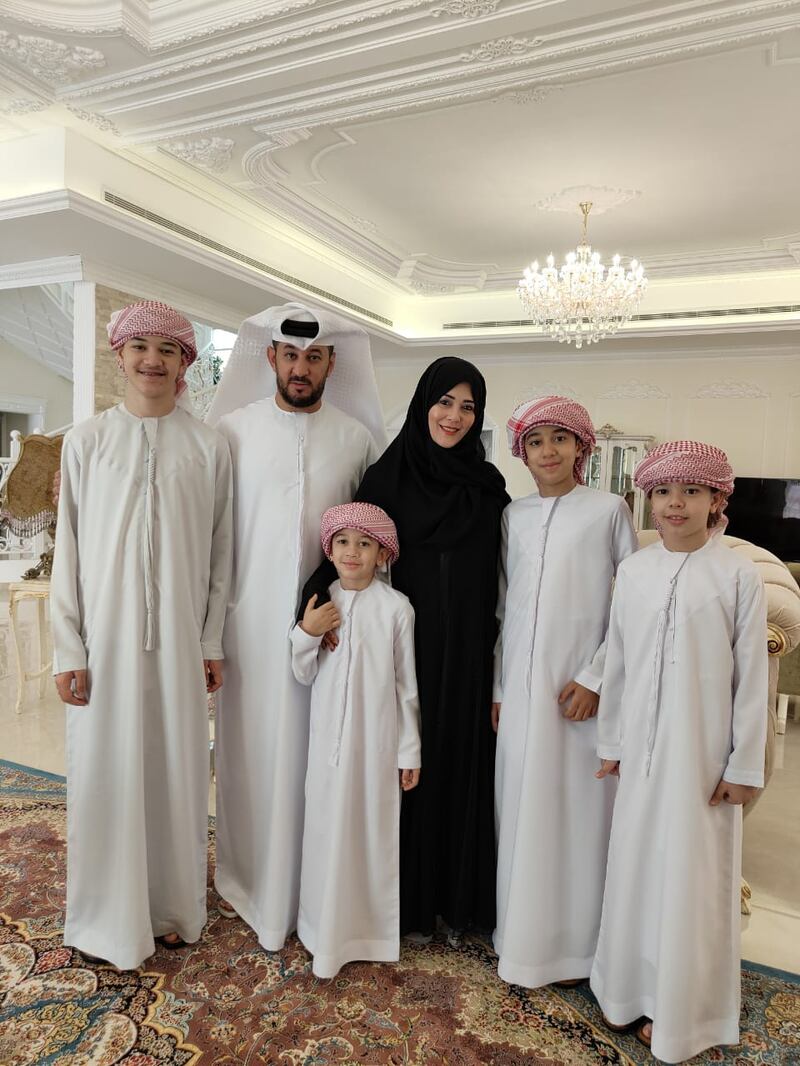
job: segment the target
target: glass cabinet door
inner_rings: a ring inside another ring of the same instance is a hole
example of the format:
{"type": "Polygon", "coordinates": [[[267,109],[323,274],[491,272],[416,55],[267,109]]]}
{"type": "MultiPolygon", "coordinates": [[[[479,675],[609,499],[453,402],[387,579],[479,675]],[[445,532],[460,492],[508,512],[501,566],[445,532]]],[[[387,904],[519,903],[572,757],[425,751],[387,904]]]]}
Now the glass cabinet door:
{"type": "Polygon", "coordinates": [[[634,486],[633,481],[633,474],[639,455],[639,448],[622,443],[612,445],[610,490],[613,494],[623,496],[633,511],[634,486]]]}
{"type": "Polygon", "coordinates": [[[590,456],[586,472],[586,479],[589,487],[595,489],[602,489],[603,450],[602,445],[597,445],[590,456]]]}

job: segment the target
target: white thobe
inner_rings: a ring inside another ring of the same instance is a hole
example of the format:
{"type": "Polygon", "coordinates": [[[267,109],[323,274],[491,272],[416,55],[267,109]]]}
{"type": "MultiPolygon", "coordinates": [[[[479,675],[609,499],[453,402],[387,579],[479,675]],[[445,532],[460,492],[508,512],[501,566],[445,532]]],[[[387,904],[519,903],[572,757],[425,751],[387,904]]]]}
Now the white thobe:
{"type": "Polygon", "coordinates": [[[313,414],[282,411],[271,396],[224,417],[217,426],[230,443],[234,470],[235,586],[224,635],[228,672],[217,715],[217,863],[215,883],[220,894],[256,932],[263,948],[278,951],[297,924],[310,694],[292,675],[290,638],[303,585],[321,561],[320,520],[327,507],[351,501],[367,466],[378,456],[372,436],[363,425],[327,403],[313,414]]]}
{"type": "Polygon", "coordinates": [[[615,782],[596,782],[596,719],[574,722],[565,718],[557,697],[572,679],[595,692],[600,690],[613,578],[618,564],[638,547],[629,509],[622,498],[578,485],[564,497],[545,498],[535,495],[512,502],[503,513],[499,615],[502,627],[496,650],[494,699],[502,704],[498,736],[495,789],[498,849],[496,949],[499,975],[504,981],[532,988],[554,981],[588,977],[596,945],[615,782]]]}
{"type": "Polygon", "coordinates": [[[338,580],[331,587],[331,597],[340,614],[339,646],[334,652],[320,651],[321,638],[310,637],[298,626],[292,631],[293,667],[296,679],[307,686],[313,682],[304,828],[298,935],[313,957],[313,973],[320,978],[332,978],[345,963],[356,960],[387,962],[399,959],[399,838],[400,794],[398,770],[420,768],[420,721],[414,657],[414,612],[406,596],[375,579],[364,591],[343,590],[338,580]]]}
{"type": "Polygon", "coordinates": [[[229,450],[221,436],[180,408],[161,418],[137,418],[121,404],[75,427],[64,439],[55,562],[50,590],[55,672],[89,669],[89,703],[83,707],[67,706],[67,903],[64,942],[125,968],[134,968],[154,951],[154,937],[175,931],[186,941],[197,941],[205,922],[209,768],[207,703],[203,659],[222,659],[222,631],[230,588],[232,545],[232,482],[229,450]]]}
{"type": "Polygon", "coordinates": [[[708,803],[721,778],[741,785],[763,786],[768,700],[766,610],[763,583],[755,565],[714,537],[693,553],[668,552],[659,541],[638,553],[620,568],[614,597],[599,717],[599,757],[620,760],[620,780],[614,812],[601,929],[590,983],[606,1016],[614,1023],[625,1024],[643,1015],[653,1020],[652,1053],[659,1059],[677,1063],[713,1045],[738,1043],[740,1000],[740,885],[742,808],[725,802],[713,808],[708,803]]]}

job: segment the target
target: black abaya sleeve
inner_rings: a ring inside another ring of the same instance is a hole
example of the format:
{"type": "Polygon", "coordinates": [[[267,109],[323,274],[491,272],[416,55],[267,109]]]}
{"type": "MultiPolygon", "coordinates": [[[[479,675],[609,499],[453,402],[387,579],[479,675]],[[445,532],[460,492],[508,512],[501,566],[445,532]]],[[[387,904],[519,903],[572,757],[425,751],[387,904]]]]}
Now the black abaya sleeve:
{"type": "Polygon", "coordinates": [[[329,586],[337,579],[338,575],[333,563],[324,557],[320,564],[304,585],[298,610],[297,621],[301,621],[307,604],[312,595],[317,594],[317,607],[330,601],[329,586]]]}

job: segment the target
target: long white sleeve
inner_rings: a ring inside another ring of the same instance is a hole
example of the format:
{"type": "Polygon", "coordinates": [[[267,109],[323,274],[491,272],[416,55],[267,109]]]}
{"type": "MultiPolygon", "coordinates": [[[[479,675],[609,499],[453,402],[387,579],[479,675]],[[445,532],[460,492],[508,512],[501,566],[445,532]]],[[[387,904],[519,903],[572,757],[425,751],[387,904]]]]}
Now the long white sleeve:
{"type": "Polygon", "coordinates": [[[299,624],[294,626],[289,635],[292,647],[292,670],[296,679],[300,684],[311,685],[316,677],[318,670],[318,655],[323,636],[315,637],[306,633],[299,624]]]}
{"type": "Polygon", "coordinates": [[[768,716],[768,664],[766,596],[761,575],[754,568],[741,572],[734,621],[733,655],[734,659],[732,749],[723,778],[730,783],[763,788],[766,735],[768,716]]]}
{"type": "Polygon", "coordinates": [[[622,756],[622,703],[625,685],[624,651],[621,620],[624,609],[624,578],[619,574],[613,596],[605,648],[602,687],[598,711],[598,733],[597,754],[601,759],[620,760],[622,756]]]}
{"type": "Polygon", "coordinates": [[[215,503],[211,550],[208,603],[201,641],[203,658],[220,660],[224,657],[222,637],[232,582],[233,536],[233,480],[229,446],[225,438],[220,437],[216,453],[215,503]]]}
{"type": "Polygon", "coordinates": [[[78,504],[81,468],[79,459],[68,436],[63,443],[61,459],[61,477],[53,571],[50,590],[51,622],[54,647],[53,674],[87,669],[87,654],[82,637],[82,613],[79,589],[78,532],[78,504]]]}
{"type": "Polygon", "coordinates": [[[498,703],[502,702],[503,690],[502,679],[503,633],[508,583],[507,565],[508,551],[508,535],[509,529],[508,508],[503,511],[501,519],[501,538],[498,562],[498,593],[496,611],[498,630],[494,651],[493,689],[492,700],[498,703]]]}
{"type": "Polygon", "coordinates": [[[421,765],[420,712],[415,665],[414,634],[414,612],[409,603],[395,629],[393,653],[398,722],[398,769],[418,769],[421,765]]]}
{"type": "MultiPolygon", "coordinates": [[[[614,574],[622,561],[638,549],[638,539],[634,528],[630,508],[621,497],[620,504],[612,519],[611,538],[611,546],[614,574]]],[[[607,635],[603,640],[586,666],[579,671],[575,678],[578,683],[596,693],[600,693],[603,680],[607,635]]]]}

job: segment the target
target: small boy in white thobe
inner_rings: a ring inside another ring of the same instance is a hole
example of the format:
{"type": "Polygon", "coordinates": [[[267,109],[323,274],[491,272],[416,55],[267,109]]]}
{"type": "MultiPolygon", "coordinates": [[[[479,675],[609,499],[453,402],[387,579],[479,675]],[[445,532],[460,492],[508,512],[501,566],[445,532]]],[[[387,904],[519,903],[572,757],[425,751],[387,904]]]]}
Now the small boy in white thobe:
{"type": "Polygon", "coordinates": [[[629,508],[621,497],[585,487],[582,476],[596,440],[589,414],[578,402],[553,395],[524,404],[513,413],[508,425],[513,454],[523,459],[537,483],[538,493],[512,502],[503,513],[498,617],[502,627],[495,654],[494,722],[498,731],[495,789],[498,849],[496,948],[501,979],[530,989],[553,982],[576,983],[589,977],[599,926],[615,784],[609,780],[599,796],[590,777],[596,765],[596,715],[614,573],[619,563],[638,547],[629,508]]]}
{"type": "Polygon", "coordinates": [[[590,983],[610,1027],[619,1030],[638,1024],[637,1035],[660,1061],[680,1062],[718,1044],[739,1043],[740,984],[740,889],[742,808],[763,784],[768,699],[766,606],[763,582],[754,564],[722,542],[722,511],[733,488],[733,474],[724,451],[699,442],[679,441],[659,445],[636,467],[635,483],[648,494],[661,539],[621,565],[614,594],[599,716],[598,752],[603,764],[596,777],[620,776],[614,811],[601,928],[590,983]]]}
{"type": "Polygon", "coordinates": [[[293,670],[299,683],[313,685],[302,860],[298,935],[313,957],[313,973],[320,978],[333,978],[345,963],[356,960],[387,962],[399,959],[399,826],[401,791],[415,788],[420,775],[420,723],[414,657],[414,610],[405,596],[374,576],[377,569],[400,555],[395,525],[383,510],[366,502],[335,506],[322,515],[322,548],[335,565],[340,579],[330,586],[331,602],[317,608],[312,595],[300,623],[291,632],[293,670]],[[320,648],[325,632],[339,628],[339,645],[335,654],[320,648]]]}
{"type": "Polygon", "coordinates": [[[207,694],[222,685],[222,632],[229,593],[232,553],[232,484],[229,448],[222,437],[176,403],[196,350],[192,323],[168,306],[147,300],[115,313],[107,331],[126,381],[124,402],[74,427],[64,439],[51,606],[56,687],[67,708],[67,873],[65,943],[123,969],[135,968],[154,951],[154,939],[173,949],[198,940],[205,924],[209,770],[207,694]]]}

